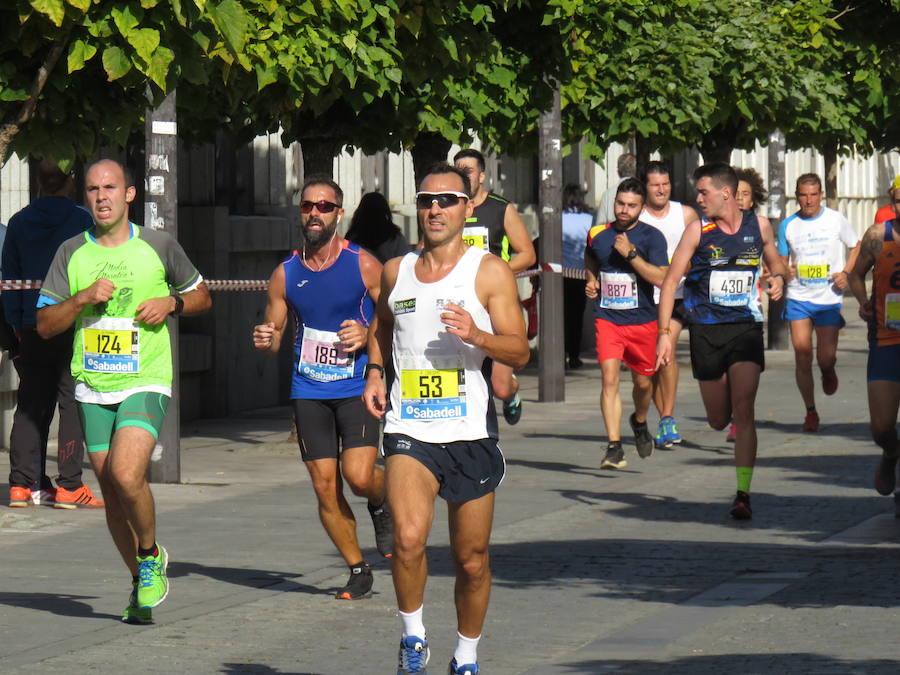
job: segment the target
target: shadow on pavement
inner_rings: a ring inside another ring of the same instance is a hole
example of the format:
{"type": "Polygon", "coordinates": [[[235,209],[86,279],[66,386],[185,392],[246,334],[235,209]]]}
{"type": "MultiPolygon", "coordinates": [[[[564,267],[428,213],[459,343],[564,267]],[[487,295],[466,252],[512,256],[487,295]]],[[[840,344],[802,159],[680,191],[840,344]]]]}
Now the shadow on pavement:
{"type": "Polygon", "coordinates": [[[261,675],[322,675],[318,673],[294,671],[289,672],[278,670],[262,664],[254,663],[224,663],[222,670],[217,672],[228,674],[245,673],[251,673],[261,675]]]}
{"type": "Polygon", "coordinates": [[[46,612],[62,616],[84,618],[112,619],[119,620],[121,616],[102,613],[96,613],[90,605],[83,601],[96,599],[96,596],[82,596],[65,594],[43,593],[22,593],[0,592],[0,605],[6,605],[14,607],[19,607],[46,612]]]}
{"type": "Polygon", "coordinates": [[[172,561],[167,568],[167,576],[174,578],[185,577],[195,574],[227,583],[261,589],[279,585],[283,586],[280,590],[287,592],[301,592],[313,595],[321,594],[330,595],[332,591],[296,582],[292,580],[302,576],[302,574],[251,569],[208,566],[190,562],[172,561]]]}

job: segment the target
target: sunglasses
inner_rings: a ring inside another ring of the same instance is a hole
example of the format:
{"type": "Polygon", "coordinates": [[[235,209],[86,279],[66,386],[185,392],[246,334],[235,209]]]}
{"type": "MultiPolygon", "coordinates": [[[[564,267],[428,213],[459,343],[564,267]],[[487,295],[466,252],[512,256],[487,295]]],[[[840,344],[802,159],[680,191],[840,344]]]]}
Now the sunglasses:
{"type": "Polygon", "coordinates": [[[307,214],[312,212],[313,208],[316,208],[321,214],[330,213],[337,208],[341,208],[341,205],[324,200],[316,202],[308,201],[302,201],[300,205],[300,209],[302,213],[307,214]]]}
{"type": "Polygon", "coordinates": [[[464,193],[452,191],[448,192],[433,193],[431,192],[420,192],[416,193],[416,209],[430,209],[435,202],[439,208],[444,209],[456,206],[462,198],[468,200],[469,196],[464,193]]]}

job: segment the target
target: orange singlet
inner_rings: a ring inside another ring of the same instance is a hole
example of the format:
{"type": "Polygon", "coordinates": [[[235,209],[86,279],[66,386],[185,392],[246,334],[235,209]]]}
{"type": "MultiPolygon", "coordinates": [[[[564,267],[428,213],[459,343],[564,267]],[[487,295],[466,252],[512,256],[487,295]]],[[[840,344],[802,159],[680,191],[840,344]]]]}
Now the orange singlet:
{"type": "Polygon", "coordinates": [[[900,227],[900,218],[885,222],[884,244],[874,265],[873,276],[872,303],[874,310],[874,323],[870,328],[870,337],[877,346],[884,346],[900,344],[900,244],[897,240],[900,233],[894,233],[894,228],[900,227]]]}

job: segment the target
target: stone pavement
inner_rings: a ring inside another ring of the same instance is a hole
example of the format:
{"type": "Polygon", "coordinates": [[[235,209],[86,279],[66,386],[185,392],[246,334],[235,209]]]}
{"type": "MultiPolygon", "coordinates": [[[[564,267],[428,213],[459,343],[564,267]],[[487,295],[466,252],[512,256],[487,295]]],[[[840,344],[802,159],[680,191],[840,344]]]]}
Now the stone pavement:
{"type": "MultiPolygon", "coordinates": [[[[625,434],[629,465],[621,471],[598,470],[605,439],[599,415],[599,371],[594,364],[568,375],[566,404],[537,403],[536,370],[523,373],[524,414],[520,425],[501,428],[509,474],[499,491],[492,549],[494,592],[479,656],[484,674],[681,673],[895,673],[899,666],[897,573],[899,521],[894,519],[892,499],[879,497],[870,486],[878,452],[869,440],[866,408],[864,331],[849,302],[839,358],[840,387],[835,397],[816,396],[823,424],[818,435],[799,433],[804,411],[794,384],[791,352],[769,352],[758,401],[760,457],[753,484],[754,521],[737,524],[726,516],[735,485],[732,453],[721,432],[706,427],[696,385],[684,367],[677,413],[685,444],[640,461],[625,434]]],[[[155,612],[155,626],[126,626],[117,621],[129,593],[129,580],[106,532],[102,511],[65,511],[44,507],[17,510],[0,507],[0,672],[70,672],[348,674],[395,673],[399,627],[388,567],[375,553],[371,526],[362,500],[353,500],[367,556],[376,565],[374,598],[352,603],[332,600],[332,593],[346,581],[346,570],[318,523],[311,485],[290,443],[286,408],[184,425],[182,485],[154,485],[159,512],[159,538],[170,551],[171,596],[155,612]]],[[[431,570],[424,614],[433,651],[431,673],[444,673],[456,640],[445,510],[439,507],[429,551],[431,570]]],[[[6,474],[7,455],[1,454],[0,476],[6,474]]],[[[687,367],[685,340],[678,355],[687,367]]]]}

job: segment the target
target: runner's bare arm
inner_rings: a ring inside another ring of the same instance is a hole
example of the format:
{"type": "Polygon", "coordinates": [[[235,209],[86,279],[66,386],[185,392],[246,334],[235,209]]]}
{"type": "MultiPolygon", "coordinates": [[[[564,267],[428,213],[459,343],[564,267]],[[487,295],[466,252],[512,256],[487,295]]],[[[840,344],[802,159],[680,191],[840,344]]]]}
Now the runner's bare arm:
{"type": "Polygon", "coordinates": [[[264,323],[254,327],[252,335],[253,343],[255,348],[262,351],[275,352],[279,350],[287,319],[288,309],[286,299],[284,264],[280,264],[274,271],[269,281],[267,295],[267,303],[264,323]]]}
{"type": "Polygon", "coordinates": [[[850,272],[854,267],[860,253],[862,241],[860,240],[850,251],[844,269],[838,272],[833,275],[833,280],[835,284],[839,289],[843,290],[847,288],[849,284],[849,276],[850,272]]]}
{"type": "Polygon", "coordinates": [[[37,331],[42,338],[48,339],[65,331],[74,323],[80,313],[86,306],[108,301],[111,297],[116,287],[109,279],[101,278],[92,284],[61,303],[43,307],[37,310],[37,331]]]}
{"type": "Polygon", "coordinates": [[[771,224],[767,219],[759,223],[763,241],[763,259],[769,269],[770,275],[766,292],[772,299],[777,300],[781,298],[787,280],[788,270],[776,248],[775,240],[771,224]]]}
{"type": "Polygon", "coordinates": [[[585,274],[586,279],[585,292],[587,298],[594,299],[598,296],[599,290],[599,283],[597,277],[599,266],[598,262],[595,257],[591,248],[586,245],[584,254],[585,274]]]}
{"type": "Polygon", "coordinates": [[[874,264],[880,252],[884,234],[884,224],[869,226],[861,241],[858,255],[848,275],[848,286],[859,304],[859,314],[862,319],[869,320],[873,314],[870,300],[866,295],[865,277],[874,264]]]}
{"type": "Polygon", "coordinates": [[[485,255],[480,264],[475,283],[476,292],[482,304],[487,308],[494,334],[486,332],[478,328],[468,311],[454,304],[448,304],[440,316],[447,328],[447,332],[481,349],[493,360],[516,369],[526,366],[531,353],[526,336],[524,320],[518,299],[518,291],[513,273],[499,258],[485,255]]]}
{"type": "MultiPolygon", "coordinates": [[[[177,304],[173,294],[143,301],[137,308],[135,319],[148,325],[158,325],[164,322],[177,308],[177,304]]],[[[181,315],[188,316],[200,314],[208,310],[213,305],[205,282],[201,282],[197,287],[180,295],[183,303],[181,315]]]]}
{"type": "Polygon", "coordinates": [[[683,216],[685,227],[695,222],[699,222],[700,218],[696,210],[692,207],[686,204],[682,204],[682,208],[683,216]]]}
{"type": "MultiPolygon", "coordinates": [[[[378,300],[374,318],[369,328],[367,348],[369,363],[383,367],[390,361],[391,355],[394,317],[387,303],[397,279],[401,258],[395,258],[388,261],[382,270],[378,300]]],[[[375,368],[371,368],[368,373],[362,398],[365,405],[369,412],[378,419],[383,418],[387,405],[387,397],[383,373],[375,368]]]]}
{"type": "Polygon", "coordinates": [[[511,203],[506,208],[504,215],[504,229],[511,248],[515,252],[507,263],[514,272],[522,271],[532,266],[536,260],[536,255],[532,241],[515,205],[511,203]]]}
{"type": "MultiPolygon", "coordinates": [[[[369,295],[377,305],[380,292],[380,281],[382,269],[381,263],[373,256],[364,250],[360,249],[359,258],[359,266],[361,277],[369,295]]],[[[370,326],[364,324],[359,318],[348,318],[341,323],[338,333],[342,343],[348,352],[354,352],[366,346],[370,326]]]]}
{"type": "MultiPolygon", "coordinates": [[[[697,220],[687,225],[673,255],[661,287],[658,309],[658,326],[661,331],[668,330],[674,306],[675,294],[678,285],[682,277],[689,271],[690,261],[700,242],[700,221],[697,220]]],[[[657,368],[668,363],[675,356],[672,352],[672,342],[667,334],[660,334],[657,347],[657,368]]]]}

